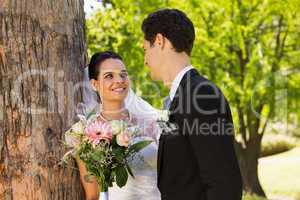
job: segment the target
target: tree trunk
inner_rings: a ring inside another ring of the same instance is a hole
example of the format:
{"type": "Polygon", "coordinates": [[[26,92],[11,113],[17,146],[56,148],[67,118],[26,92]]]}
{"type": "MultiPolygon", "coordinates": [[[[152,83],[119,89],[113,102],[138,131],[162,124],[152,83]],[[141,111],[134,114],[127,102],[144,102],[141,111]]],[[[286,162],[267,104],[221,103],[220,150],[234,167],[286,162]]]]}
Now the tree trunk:
{"type": "Polygon", "coordinates": [[[252,138],[248,143],[246,147],[241,147],[243,146],[239,143],[236,144],[237,149],[236,147],[240,167],[243,181],[243,186],[245,191],[251,194],[255,194],[263,197],[267,197],[260,183],[258,176],[258,159],[260,154],[261,138],[259,137],[257,138],[252,138]]]}
{"type": "Polygon", "coordinates": [[[0,0],[0,199],[11,200],[48,200],[83,199],[84,195],[80,182],[78,171],[73,160],[73,167],[64,167],[58,164],[66,150],[62,142],[64,138],[63,134],[73,121],[75,108],[74,107],[81,97],[81,91],[76,92],[74,85],[82,79],[81,74],[82,68],[86,62],[86,52],[84,26],[83,0],[0,0]]]}

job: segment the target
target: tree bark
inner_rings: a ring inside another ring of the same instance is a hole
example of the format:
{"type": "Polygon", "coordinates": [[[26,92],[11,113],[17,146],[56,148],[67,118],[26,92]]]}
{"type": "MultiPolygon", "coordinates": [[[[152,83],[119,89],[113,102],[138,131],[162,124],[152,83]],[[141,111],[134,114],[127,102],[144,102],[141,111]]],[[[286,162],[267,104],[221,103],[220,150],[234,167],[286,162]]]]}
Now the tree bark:
{"type": "Polygon", "coordinates": [[[240,167],[243,181],[243,187],[245,191],[251,194],[255,194],[263,197],[267,197],[260,183],[258,175],[258,161],[260,153],[261,139],[261,137],[256,137],[248,141],[247,146],[248,147],[242,147],[244,146],[240,143],[236,143],[236,148],[240,167]]]}
{"type": "Polygon", "coordinates": [[[48,200],[83,199],[84,195],[79,178],[79,173],[73,160],[73,166],[64,167],[58,164],[66,150],[62,142],[64,138],[63,134],[73,121],[76,102],[80,101],[82,91],[76,91],[76,84],[82,80],[82,69],[86,62],[86,54],[83,0],[0,0],[0,199],[11,200],[48,200]]]}

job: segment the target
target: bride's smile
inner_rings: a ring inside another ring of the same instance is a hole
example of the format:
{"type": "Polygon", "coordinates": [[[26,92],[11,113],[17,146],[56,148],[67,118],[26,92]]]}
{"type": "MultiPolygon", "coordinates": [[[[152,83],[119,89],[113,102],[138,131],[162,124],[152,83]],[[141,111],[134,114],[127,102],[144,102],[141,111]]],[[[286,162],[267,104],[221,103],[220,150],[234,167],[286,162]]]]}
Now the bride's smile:
{"type": "Polygon", "coordinates": [[[126,92],[127,87],[118,87],[114,88],[111,90],[118,94],[122,94],[122,93],[126,92]]]}

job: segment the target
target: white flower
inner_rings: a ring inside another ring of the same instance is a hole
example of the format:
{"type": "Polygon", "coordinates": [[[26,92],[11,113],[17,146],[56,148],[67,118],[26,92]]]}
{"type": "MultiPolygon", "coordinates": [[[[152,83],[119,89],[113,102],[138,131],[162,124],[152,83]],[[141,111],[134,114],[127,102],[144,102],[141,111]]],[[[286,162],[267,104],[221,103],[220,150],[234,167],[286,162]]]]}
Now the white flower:
{"type": "Polygon", "coordinates": [[[116,137],[117,144],[120,146],[128,147],[130,138],[128,134],[125,132],[124,133],[118,134],[116,137]]]}
{"type": "Polygon", "coordinates": [[[76,123],[67,131],[66,130],[65,137],[65,141],[67,145],[71,147],[75,147],[79,145],[80,141],[80,135],[83,135],[84,131],[84,125],[82,121],[80,121],[76,123]]]}
{"type": "Polygon", "coordinates": [[[158,112],[158,116],[157,120],[162,121],[168,121],[169,119],[169,111],[167,110],[161,110],[159,111],[158,112]]]}
{"type": "Polygon", "coordinates": [[[80,121],[76,123],[71,127],[70,132],[75,133],[82,134],[84,131],[84,126],[82,122],[83,121],[80,121]]]}
{"type": "Polygon", "coordinates": [[[72,147],[76,147],[80,144],[80,140],[79,136],[71,132],[70,131],[70,130],[66,132],[65,135],[65,144],[66,142],[67,146],[72,147]]]}
{"type": "Polygon", "coordinates": [[[130,137],[136,136],[141,133],[141,130],[139,126],[129,126],[126,128],[126,132],[130,135],[130,137]]]}
{"type": "Polygon", "coordinates": [[[113,135],[117,135],[123,132],[127,127],[128,126],[127,123],[121,120],[113,120],[111,121],[110,122],[110,123],[112,130],[113,135]]]}

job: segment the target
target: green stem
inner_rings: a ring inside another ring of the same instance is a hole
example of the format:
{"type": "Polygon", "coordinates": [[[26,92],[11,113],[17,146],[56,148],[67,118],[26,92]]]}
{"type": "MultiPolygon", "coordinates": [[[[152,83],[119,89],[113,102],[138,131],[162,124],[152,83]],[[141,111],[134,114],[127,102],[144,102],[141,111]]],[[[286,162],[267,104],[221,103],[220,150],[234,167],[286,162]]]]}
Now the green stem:
{"type": "Polygon", "coordinates": [[[108,184],[103,181],[99,180],[98,183],[99,187],[99,191],[102,192],[108,192],[108,184]]]}

